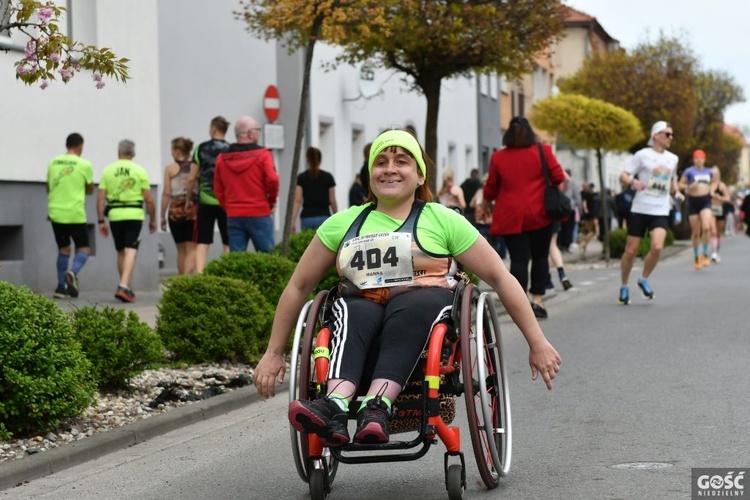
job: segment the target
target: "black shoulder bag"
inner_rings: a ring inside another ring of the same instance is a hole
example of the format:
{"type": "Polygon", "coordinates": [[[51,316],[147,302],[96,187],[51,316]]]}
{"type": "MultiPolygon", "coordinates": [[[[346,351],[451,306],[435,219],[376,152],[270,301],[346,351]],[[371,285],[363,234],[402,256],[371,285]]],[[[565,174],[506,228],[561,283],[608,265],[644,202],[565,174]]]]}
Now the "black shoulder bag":
{"type": "Polygon", "coordinates": [[[548,167],[541,143],[536,143],[539,153],[542,166],[542,170],[545,180],[544,204],[547,214],[553,219],[557,220],[569,218],[573,212],[571,200],[556,186],[551,184],[548,167]]]}

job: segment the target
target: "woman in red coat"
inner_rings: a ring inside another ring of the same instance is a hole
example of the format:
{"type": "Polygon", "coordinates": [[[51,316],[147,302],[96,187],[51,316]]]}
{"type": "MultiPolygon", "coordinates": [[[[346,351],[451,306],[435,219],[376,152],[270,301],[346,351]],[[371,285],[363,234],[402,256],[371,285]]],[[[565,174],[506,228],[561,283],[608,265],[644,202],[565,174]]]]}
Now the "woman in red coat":
{"type": "MultiPolygon", "coordinates": [[[[524,289],[528,289],[532,296],[532,308],[537,318],[547,318],[542,298],[545,293],[549,268],[548,259],[553,220],[547,215],[544,206],[545,182],[536,135],[525,117],[514,117],[503,137],[503,148],[492,154],[489,167],[489,177],[483,188],[484,199],[483,204],[486,211],[492,210],[490,203],[495,200],[492,223],[490,230],[491,236],[504,236],[511,261],[510,271],[524,289]],[[529,288],[529,261],[531,261],[531,284],[529,288]]],[[[543,144],[542,148],[547,163],[552,184],[557,185],[564,181],[567,177],[548,144],[543,144]]]]}

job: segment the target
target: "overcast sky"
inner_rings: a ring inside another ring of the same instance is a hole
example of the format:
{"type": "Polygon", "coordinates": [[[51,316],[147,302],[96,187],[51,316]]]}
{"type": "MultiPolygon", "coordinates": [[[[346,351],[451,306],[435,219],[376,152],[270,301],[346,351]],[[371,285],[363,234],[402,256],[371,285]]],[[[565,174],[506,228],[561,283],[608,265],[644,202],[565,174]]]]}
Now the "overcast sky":
{"type": "MultiPolygon", "coordinates": [[[[750,100],[750,1],[744,0],[564,0],[566,4],[597,18],[601,26],[626,49],[633,49],[640,41],[656,41],[661,30],[668,36],[680,36],[692,50],[704,70],[723,70],[732,76],[735,84],[743,88],[746,99],[750,100]]],[[[750,101],[730,106],[725,113],[725,123],[741,126],[750,126],[750,101]]]]}

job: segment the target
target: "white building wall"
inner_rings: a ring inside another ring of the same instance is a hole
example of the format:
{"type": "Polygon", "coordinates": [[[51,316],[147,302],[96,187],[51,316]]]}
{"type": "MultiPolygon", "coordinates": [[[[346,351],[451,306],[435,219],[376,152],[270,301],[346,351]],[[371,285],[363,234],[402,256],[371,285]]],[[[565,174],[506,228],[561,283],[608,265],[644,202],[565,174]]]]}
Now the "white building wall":
{"type": "Polygon", "coordinates": [[[0,123],[0,180],[42,182],[46,181],[46,168],[51,158],[65,152],[65,137],[72,132],[80,132],[85,138],[84,156],[93,162],[94,181],[98,182],[105,166],[117,159],[117,143],[126,137],[136,142],[136,161],[146,167],[152,184],[158,182],[160,169],[159,63],[154,44],[157,31],[156,2],[124,2],[111,0],[96,3],[96,38],[101,47],[114,47],[119,56],[130,58],[130,79],[126,85],[109,82],[103,90],[96,90],[89,72],[78,73],[66,86],[59,79],[43,91],[36,85],[30,87],[15,79],[13,63],[22,57],[22,52],[0,52],[0,87],[2,95],[2,107],[0,123]]]}
{"type": "MultiPolygon", "coordinates": [[[[362,148],[385,129],[410,125],[415,127],[420,142],[424,145],[427,102],[424,96],[411,90],[403,80],[403,74],[380,68],[376,69],[374,87],[381,91],[367,99],[360,92],[360,66],[342,65],[333,71],[324,71],[321,66],[335,58],[340,49],[323,43],[316,44],[311,87],[310,120],[310,144],[320,148],[323,155],[323,169],[332,172],[337,182],[337,202],[342,209],[347,206],[349,188],[363,161],[362,148]]],[[[438,128],[438,158],[434,159],[437,166],[438,186],[440,186],[442,173],[447,167],[453,170],[459,184],[478,163],[476,145],[478,134],[476,91],[474,80],[466,77],[443,81],[438,128]]],[[[303,161],[300,171],[306,168],[303,161]]]]}
{"type": "MultiPolygon", "coordinates": [[[[196,145],[207,139],[210,119],[223,114],[231,123],[243,115],[251,115],[264,124],[263,95],[268,85],[276,84],[281,92],[281,116],[278,122],[285,127],[285,149],[273,151],[282,182],[275,220],[278,240],[281,233],[290,178],[301,76],[302,54],[289,55],[276,44],[253,39],[232,13],[239,9],[235,0],[168,0],[133,2],[121,0],[76,0],[71,3],[73,38],[78,34],[84,42],[112,48],[118,56],[130,59],[130,80],[125,84],[108,80],[105,88],[97,91],[89,73],[80,73],[67,85],[55,81],[45,90],[16,81],[12,64],[23,55],[20,51],[0,52],[0,245],[0,260],[3,264],[2,278],[46,293],[54,288],[56,244],[46,219],[45,170],[50,159],[64,152],[64,141],[69,132],[80,132],[85,138],[84,156],[94,164],[94,182],[99,183],[103,169],[117,158],[117,142],[125,137],[136,142],[136,161],[147,169],[155,193],[161,193],[164,166],[171,161],[170,140],[181,135],[192,139],[196,145]]],[[[377,70],[383,93],[371,99],[350,100],[359,96],[359,68],[345,65],[332,72],[323,72],[319,63],[331,60],[339,50],[321,43],[316,46],[305,146],[312,144],[323,149],[323,168],[332,172],[337,180],[337,199],[341,209],[348,205],[348,190],[362,162],[362,147],[385,128],[413,125],[424,143],[426,100],[403,83],[401,74],[377,70]]],[[[473,79],[460,78],[444,81],[438,128],[438,177],[450,165],[460,183],[477,164],[477,99],[473,79]]],[[[87,211],[93,254],[80,278],[85,289],[107,290],[116,278],[113,242],[98,235],[93,224],[96,217],[94,197],[87,198],[87,211]]],[[[154,289],[158,284],[157,247],[160,241],[166,250],[167,267],[174,267],[174,249],[169,232],[151,236],[145,228],[133,282],[136,290],[154,289]]],[[[211,255],[216,258],[220,250],[217,233],[211,255]]],[[[236,140],[230,128],[227,140],[236,140]]],[[[305,169],[303,153],[300,169],[305,169]]]]}

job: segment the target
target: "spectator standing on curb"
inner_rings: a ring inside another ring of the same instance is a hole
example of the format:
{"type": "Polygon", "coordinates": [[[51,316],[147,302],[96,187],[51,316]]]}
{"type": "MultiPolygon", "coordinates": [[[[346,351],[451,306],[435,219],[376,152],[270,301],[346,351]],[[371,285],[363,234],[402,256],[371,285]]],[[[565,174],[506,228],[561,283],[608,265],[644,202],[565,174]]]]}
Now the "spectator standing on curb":
{"type": "Polygon", "coordinates": [[[628,234],[621,262],[621,284],[619,296],[619,303],[626,305],[630,303],[628,280],[641,239],[648,230],[650,234],[650,249],[644,260],[643,271],[637,282],[645,298],[653,300],[654,294],[647,280],[658,262],[666,238],[670,208],[670,195],[679,193],[675,176],[679,157],[667,150],[673,138],[673,130],[666,121],[657,121],[652,127],[648,146],[635,153],[620,176],[620,182],[626,186],[631,186],[636,190],[628,223],[628,234]]]}
{"type": "Polygon", "coordinates": [[[47,178],[48,206],[48,217],[51,223],[58,250],[56,265],[57,271],[57,286],[53,294],[53,298],[78,297],[79,291],[78,274],[87,261],[90,251],[88,234],[86,226],[85,196],[93,193],[93,171],[91,163],[82,157],[84,139],[79,133],[71,133],[66,140],[66,153],[53,159],[48,166],[47,178]],[[68,269],[72,249],[71,239],[75,248],[72,269],[68,269]]]}
{"type": "Polygon", "coordinates": [[[443,182],[441,187],[438,192],[438,199],[441,204],[447,207],[452,208],[463,215],[466,207],[466,202],[463,195],[463,191],[458,187],[454,185],[454,172],[450,169],[446,169],[443,174],[443,182]]]}
{"type": "Polygon", "coordinates": [[[192,274],[195,270],[195,249],[194,234],[197,204],[192,203],[188,204],[188,199],[195,202],[195,191],[187,192],[187,182],[192,164],[190,159],[193,145],[191,140],[183,137],[179,137],[171,141],[171,150],[174,161],[165,168],[164,176],[163,191],[161,199],[161,230],[166,231],[168,221],[171,234],[177,248],[177,265],[179,274],[192,274]]]}
{"type": "Polygon", "coordinates": [[[545,293],[549,269],[548,261],[553,222],[545,210],[544,197],[546,186],[540,154],[544,154],[548,166],[550,182],[556,186],[565,180],[566,175],[552,151],[551,146],[544,144],[538,145],[536,135],[527,119],[523,117],[513,117],[503,137],[504,147],[491,155],[488,179],[483,188],[483,207],[485,211],[493,211],[491,235],[504,236],[511,261],[510,271],[525,290],[529,290],[532,296],[531,306],[536,318],[547,318],[548,314],[542,300],[545,293]]]}
{"type": "MultiPolygon", "coordinates": [[[[193,192],[197,183],[199,187],[199,201],[197,213],[196,266],[196,272],[201,273],[206,265],[208,250],[213,241],[214,229],[215,224],[218,223],[224,252],[229,252],[229,242],[227,232],[227,215],[220,206],[214,191],[214,175],[217,156],[228,149],[230,144],[224,139],[230,123],[220,115],[211,120],[209,132],[211,139],[200,144],[195,150],[193,157],[193,162],[186,187],[187,192],[193,192]]],[[[188,209],[193,203],[188,199],[188,209]]]]}
{"type": "Polygon", "coordinates": [[[369,195],[369,181],[370,175],[368,165],[370,150],[373,143],[367,143],[363,149],[364,160],[362,166],[360,170],[359,178],[361,183],[365,200],[369,195]]]}
{"type": "Polygon", "coordinates": [[[598,212],[597,198],[594,192],[594,184],[584,183],[580,194],[581,202],[581,226],[579,234],[578,243],[581,259],[585,259],[586,253],[586,248],[589,242],[598,236],[599,232],[598,223],[598,219],[596,215],[598,212]]]}
{"type": "Polygon", "coordinates": [[[577,248],[578,228],[578,222],[576,219],[576,213],[580,215],[581,209],[581,199],[580,188],[577,182],[573,181],[571,169],[565,169],[568,179],[565,183],[564,193],[571,201],[574,212],[571,216],[561,222],[561,228],[558,237],[557,245],[560,250],[567,252],[571,250],[570,246],[575,245],[577,248]]]}
{"type": "MultiPolygon", "coordinates": [[[[480,178],[478,169],[475,168],[471,170],[470,175],[460,186],[463,193],[464,199],[467,204],[466,208],[464,211],[464,216],[473,224],[475,224],[475,209],[470,206],[470,202],[483,185],[482,181],[480,178]]],[[[479,203],[481,206],[481,199],[479,203]]]]}
{"type": "Polygon", "coordinates": [[[361,205],[366,200],[366,195],[363,189],[360,173],[355,173],[354,180],[350,188],[349,193],[349,207],[361,205]]]}
{"type": "Polygon", "coordinates": [[[271,152],[257,144],[261,129],[255,118],[244,116],[235,123],[235,134],[238,141],[217,157],[214,184],[215,193],[221,207],[226,213],[230,252],[247,251],[250,239],[256,251],[269,252],[274,248],[274,229],[271,215],[276,204],[279,188],[279,178],[275,168],[271,152]]]}
{"type": "Polygon", "coordinates": [[[336,213],[338,209],[335,194],[335,188],[336,184],[333,176],[328,172],[321,169],[322,153],[318,148],[309,147],[306,152],[306,158],[308,170],[298,175],[293,206],[293,212],[291,232],[295,232],[296,221],[299,214],[302,230],[311,229],[317,229],[332,213],[336,213]],[[300,205],[302,210],[300,215],[300,205]]]}
{"type": "Polygon", "coordinates": [[[104,169],[99,187],[97,202],[98,226],[103,237],[107,237],[111,229],[117,255],[117,266],[120,280],[114,297],[123,302],[135,302],[136,298],[130,284],[138,250],[142,225],[145,218],[143,206],[145,200],[149,221],[150,234],[156,232],[156,221],[155,206],[146,170],[132,161],[135,155],[135,144],[129,140],[121,140],[118,145],[118,160],[104,169]],[[109,231],[104,220],[105,216],[110,220],[109,231]]]}
{"type": "Polygon", "coordinates": [[[615,202],[618,225],[618,227],[622,229],[627,227],[627,220],[630,215],[632,205],[632,201],[636,191],[630,186],[621,186],[621,192],[616,195],[615,202]]]}

